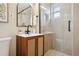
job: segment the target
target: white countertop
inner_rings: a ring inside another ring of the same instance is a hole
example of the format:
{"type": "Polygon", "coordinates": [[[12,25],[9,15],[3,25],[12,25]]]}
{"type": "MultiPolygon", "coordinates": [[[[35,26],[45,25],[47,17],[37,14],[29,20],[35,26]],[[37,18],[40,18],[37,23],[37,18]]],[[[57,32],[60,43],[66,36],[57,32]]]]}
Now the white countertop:
{"type": "Polygon", "coordinates": [[[40,34],[34,33],[36,34],[16,34],[19,36],[26,37],[30,37],[42,35],[44,34],[40,34]]]}
{"type": "Polygon", "coordinates": [[[53,32],[48,32],[40,34],[41,33],[34,33],[26,34],[21,32],[21,33],[16,34],[19,36],[26,37],[30,37],[42,35],[49,34],[53,34],[53,32]]]}

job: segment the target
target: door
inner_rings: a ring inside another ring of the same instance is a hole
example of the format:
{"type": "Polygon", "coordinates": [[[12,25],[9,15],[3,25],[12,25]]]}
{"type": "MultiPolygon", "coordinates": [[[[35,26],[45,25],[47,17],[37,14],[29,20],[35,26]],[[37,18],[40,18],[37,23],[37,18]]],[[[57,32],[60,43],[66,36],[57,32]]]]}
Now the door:
{"type": "Polygon", "coordinates": [[[38,56],[43,56],[44,50],[43,38],[43,35],[42,37],[38,37],[38,56]]]}
{"type": "Polygon", "coordinates": [[[70,55],[72,55],[72,45],[73,33],[73,25],[72,21],[73,23],[72,14],[73,16],[72,11],[73,13],[72,7],[72,3],[68,3],[66,4],[62,4],[62,13],[64,21],[64,39],[63,46],[64,52],[70,55]]]}
{"type": "Polygon", "coordinates": [[[34,39],[29,39],[28,42],[28,56],[35,56],[35,39],[33,38],[34,39]]]}

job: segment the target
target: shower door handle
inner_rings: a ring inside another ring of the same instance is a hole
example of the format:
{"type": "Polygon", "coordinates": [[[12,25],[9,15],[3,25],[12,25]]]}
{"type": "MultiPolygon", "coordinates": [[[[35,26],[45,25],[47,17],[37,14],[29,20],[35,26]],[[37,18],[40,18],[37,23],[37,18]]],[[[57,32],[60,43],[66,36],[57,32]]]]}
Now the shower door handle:
{"type": "Polygon", "coordinates": [[[70,33],[71,29],[71,21],[69,19],[68,24],[68,30],[70,33]]]}

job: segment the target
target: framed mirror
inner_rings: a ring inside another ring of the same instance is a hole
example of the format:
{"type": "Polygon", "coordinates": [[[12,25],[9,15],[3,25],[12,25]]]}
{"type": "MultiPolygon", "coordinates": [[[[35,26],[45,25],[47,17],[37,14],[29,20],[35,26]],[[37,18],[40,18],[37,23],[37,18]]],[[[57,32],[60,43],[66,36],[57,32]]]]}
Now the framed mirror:
{"type": "Polygon", "coordinates": [[[32,25],[32,19],[33,21],[32,14],[32,4],[26,3],[18,3],[17,6],[17,27],[27,27],[28,25],[32,25]]]}

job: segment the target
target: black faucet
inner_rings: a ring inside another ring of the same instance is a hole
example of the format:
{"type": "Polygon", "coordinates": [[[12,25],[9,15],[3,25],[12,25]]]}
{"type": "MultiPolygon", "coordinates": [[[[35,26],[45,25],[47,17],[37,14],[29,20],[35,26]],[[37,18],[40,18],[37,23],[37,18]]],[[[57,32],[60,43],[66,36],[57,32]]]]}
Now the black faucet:
{"type": "Polygon", "coordinates": [[[29,34],[30,30],[29,31],[29,27],[32,27],[32,25],[25,26],[27,27],[27,30],[25,30],[25,34],[29,34]]]}

